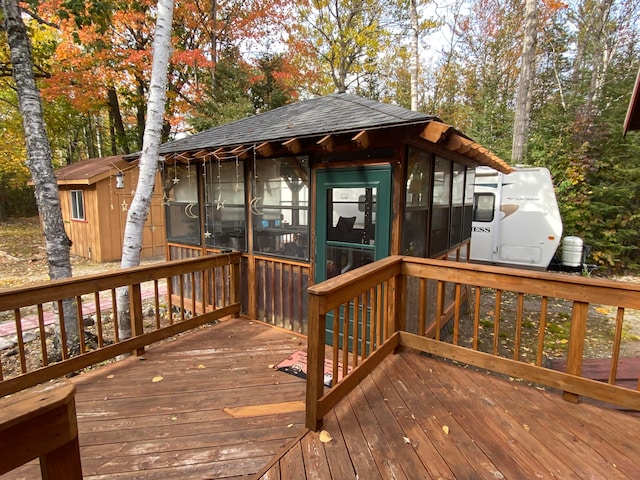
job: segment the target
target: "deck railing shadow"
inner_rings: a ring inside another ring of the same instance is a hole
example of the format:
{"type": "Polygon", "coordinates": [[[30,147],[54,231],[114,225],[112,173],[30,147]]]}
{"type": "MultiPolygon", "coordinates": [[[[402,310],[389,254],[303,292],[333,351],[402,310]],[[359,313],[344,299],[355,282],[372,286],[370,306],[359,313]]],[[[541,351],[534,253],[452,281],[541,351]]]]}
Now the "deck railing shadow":
{"type": "Polygon", "coordinates": [[[125,354],[142,354],[146,346],[232,314],[237,315],[240,311],[240,253],[223,253],[126,269],[119,271],[79,277],[8,289],[0,290],[0,321],[12,323],[15,327],[16,355],[0,357],[0,397],[60,377],[125,354]],[[117,320],[118,316],[117,293],[119,288],[126,288],[128,292],[127,312],[130,318],[131,336],[124,339],[117,320]],[[69,303],[78,328],[78,338],[70,342],[66,334],[64,312],[69,316],[69,303]],[[32,325],[35,340],[29,341],[25,325],[32,325]],[[10,369],[9,360],[15,363],[10,369]],[[86,321],[90,315],[90,325],[86,321]]]}
{"type": "Polygon", "coordinates": [[[614,385],[625,321],[625,310],[640,310],[640,286],[608,280],[400,256],[392,256],[309,288],[309,331],[306,422],[308,428],[316,430],[322,426],[322,417],[379,364],[385,357],[400,348],[406,347],[560,390],[566,400],[576,402],[583,396],[629,409],[640,410],[640,392],[614,385]],[[593,321],[595,309],[607,308],[615,312],[613,334],[608,346],[610,367],[609,382],[597,381],[581,376],[589,323],[593,321]],[[568,326],[561,343],[565,347],[566,371],[560,372],[546,367],[547,351],[551,350],[548,340],[554,333],[549,317],[550,305],[556,308],[561,303],[569,308],[564,315],[568,326]],[[329,343],[334,367],[332,388],[323,387],[325,345],[329,343]],[[489,328],[491,341],[481,340],[480,330],[489,328]]]}

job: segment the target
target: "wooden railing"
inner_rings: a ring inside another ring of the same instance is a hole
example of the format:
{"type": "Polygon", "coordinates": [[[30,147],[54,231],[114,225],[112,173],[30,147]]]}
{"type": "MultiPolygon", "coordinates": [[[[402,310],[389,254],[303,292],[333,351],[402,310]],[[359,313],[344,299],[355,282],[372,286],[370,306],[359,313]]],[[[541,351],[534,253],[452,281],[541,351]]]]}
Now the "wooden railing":
{"type": "Polygon", "coordinates": [[[34,459],[39,458],[42,478],[49,480],[82,480],[82,473],[75,405],[75,387],[69,381],[55,381],[0,400],[0,476],[34,459]]]}
{"type": "Polygon", "coordinates": [[[146,346],[209,322],[240,312],[239,291],[239,253],[225,253],[125,269],[120,271],[53,281],[36,285],[0,290],[0,321],[14,325],[16,338],[15,356],[0,356],[0,397],[129,353],[141,354],[146,346]],[[126,287],[129,297],[127,312],[130,317],[131,337],[124,339],[118,319],[117,291],[126,287]],[[65,317],[71,310],[74,315],[79,337],[72,340],[66,337],[65,317]],[[25,330],[31,326],[33,335],[25,330]]]}
{"type": "Polygon", "coordinates": [[[302,334],[307,334],[307,297],[306,292],[309,282],[309,264],[279,258],[262,256],[255,256],[253,262],[254,274],[249,276],[247,287],[250,292],[256,295],[255,304],[255,314],[250,316],[259,320],[302,334]]]}
{"type": "Polygon", "coordinates": [[[325,414],[390,353],[400,347],[407,347],[561,390],[565,399],[577,402],[580,395],[631,409],[640,410],[640,392],[615,385],[625,321],[625,310],[640,310],[640,285],[584,277],[407,257],[394,256],[374,263],[309,288],[309,332],[306,423],[308,428],[319,429],[325,414]],[[602,319],[596,318],[601,311],[614,311],[612,336],[599,349],[606,352],[610,363],[609,382],[596,381],[582,376],[582,366],[591,324],[602,319]],[[565,372],[546,368],[547,353],[562,351],[566,364],[565,372]],[[333,385],[330,389],[323,384],[326,359],[333,360],[333,385]],[[563,338],[557,338],[558,317],[566,324],[563,338]],[[341,334],[350,328],[352,338],[345,343],[341,334]]]}

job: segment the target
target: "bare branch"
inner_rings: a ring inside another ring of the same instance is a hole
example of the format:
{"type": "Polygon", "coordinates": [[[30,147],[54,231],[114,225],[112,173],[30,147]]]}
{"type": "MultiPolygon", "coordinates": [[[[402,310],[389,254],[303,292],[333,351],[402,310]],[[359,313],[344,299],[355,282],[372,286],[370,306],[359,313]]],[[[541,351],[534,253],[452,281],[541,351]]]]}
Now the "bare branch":
{"type": "Polygon", "coordinates": [[[26,14],[39,23],[54,28],[59,29],[60,25],[46,20],[39,15],[35,12],[28,9],[21,5],[20,8],[21,12],[22,12],[26,14]]]}

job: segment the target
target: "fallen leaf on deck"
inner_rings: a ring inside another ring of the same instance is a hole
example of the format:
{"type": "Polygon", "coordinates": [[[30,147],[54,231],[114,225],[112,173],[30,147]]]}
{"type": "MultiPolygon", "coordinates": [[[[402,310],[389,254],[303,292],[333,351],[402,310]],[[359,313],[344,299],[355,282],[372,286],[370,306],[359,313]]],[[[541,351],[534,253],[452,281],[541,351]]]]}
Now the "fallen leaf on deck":
{"type": "Polygon", "coordinates": [[[159,382],[163,380],[163,377],[161,376],[156,376],[152,378],[152,382],[155,383],[159,382]]]}
{"type": "Polygon", "coordinates": [[[287,428],[291,428],[295,425],[293,423],[289,423],[291,424],[288,424],[287,428]]]}
{"type": "Polygon", "coordinates": [[[444,433],[448,435],[449,433],[449,427],[447,425],[443,425],[445,426],[442,426],[442,431],[443,429],[444,433]]]}
{"type": "Polygon", "coordinates": [[[325,430],[322,430],[320,433],[319,437],[321,442],[326,443],[328,443],[332,441],[333,439],[329,433],[325,430]]]}
{"type": "Polygon", "coordinates": [[[274,364],[269,364],[268,367],[269,369],[273,369],[275,366],[274,364]]]}
{"type": "Polygon", "coordinates": [[[109,374],[106,378],[110,379],[115,377],[114,376],[112,373],[110,376],[109,374]]]}
{"type": "Polygon", "coordinates": [[[200,364],[196,367],[199,369],[203,369],[207,368],[202,364],[200,364]]]}
{"type": "Polygon", "coordinates": [[[405,443],[410,444],[411,444],[411,442],[409,438],[407,437],[403,437],[405,443]]]}
{"type": "Polygon", "coordinates": [[[526,424],[524,424],[523,427],[526,432],[529,432],[530,431],[530,427],[526,424]]]}

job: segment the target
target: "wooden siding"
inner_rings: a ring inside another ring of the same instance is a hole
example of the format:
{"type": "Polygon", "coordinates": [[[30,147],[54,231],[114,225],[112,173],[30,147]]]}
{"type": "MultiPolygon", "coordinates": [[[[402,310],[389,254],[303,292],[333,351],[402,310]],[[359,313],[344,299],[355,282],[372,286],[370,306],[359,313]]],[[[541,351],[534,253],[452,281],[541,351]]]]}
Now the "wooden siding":
{"type": "MultiPolygon", "coordinates": [[[[131,204],[137,183],[137,169],[131,169],[125,176],[125,189],[115,189],[115,180],[105,179],[89,185],[60,185],[61,207],[67,233],[73,243],[71,249],[71,254],[101,262],[116,261],[120,259],[128,208],[131,204]],[[71,220],[70,190],[82,190],[84,194],[85,221],[71,220]]],[[[165,253],[166,243],[166,230],[164,208],[162,201],[162,189],[160,176],[158,176],[148,217],[143,230],[143,245],[141,254],[142,258],[162,257],[165,253]]]]}

